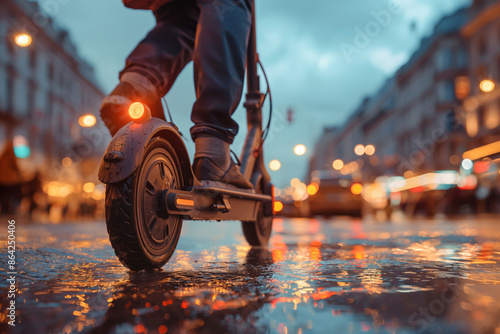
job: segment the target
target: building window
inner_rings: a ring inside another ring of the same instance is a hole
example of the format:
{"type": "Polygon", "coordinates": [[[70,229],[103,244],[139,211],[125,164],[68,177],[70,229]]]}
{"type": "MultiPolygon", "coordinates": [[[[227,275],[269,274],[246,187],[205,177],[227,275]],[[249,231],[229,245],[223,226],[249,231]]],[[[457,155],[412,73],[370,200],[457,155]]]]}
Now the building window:
{"type": "Polygon", "coordinates": [[[496,80],[499,81],[500,81],[500,57],[498,57],[497,62],[497,75],[496,80]]]}
{"type": "Polygon", "coordinates": [[[483,126],[488,129],[493,129],[497,128],[500,124],[500,115],[499,111],[498,102],[494,102],[486,106],[481,110],[482,122],[483,126]]]}
{"type": "Polygon", "coordinates": [[[50,82],[52,82],[54,78],[54,73],[55,71],[54,66],[52,62],[49,62],[48,69],[48,78],[50,82]]]}
{"type": "Polygon", "coordinates": [[[480,56],[480,57],[484,56],[487,52],[488,51],[487,42],[486,38],[480,38],[478,41],[478,52],[480,56]]]}
{"type": "Polygon", "coordinates": [[[475,73],[476,71],[476,74],[477,78],[482,79],[486,78],[487,76],[487,69],[486,65],[481,65],[477,67],[475,73]]]}
{"type": "Polygon", "coordinates": [[[37,61],[37,53],[35,49],[36,48],[30,48],[29,51],[29,64],[31,69],[34,70],[36,69],[37,61]]]}
{"type": "Polygon", "coordinates": [[[440,102],[453,102],[455,99],[455,85],[454,81],[445,81],[440,84],[439,89],[439,98],[440,102]]]}
{"type": "Polygon", "coordinates": [[[468,57],[467,52],[463,49],[461,48],[457,50],[456,55],[456,64],[458,68],[462,68],[467,67],[468,63],[468,57]]]}
{"type": "Polygon", "coordinates": [[[6,85],[6,108],[7,112],[13,113],[13,109],[14,105],[13,100],[14,102],[14,70],[10,67],[7,72],[6,85]]]}
{"type": "Polygon", "coordinates": [[[442,71],[442,70],[446,70],[451,68],[452,66],[452,54],[450,50],[448,49],[442,49],[438,54],[438,69],[442,71]]]}
{"type": "Polygon", "coordinates": [[[455,100],[455,85],[454,81],[447,81],[446,84],[446,101],[450,101],[450,102],[455,100]]]}
{"type": "Polygon", "coordinates": [[[61,137],[64,137],[64,118],[62,114],[59,114],[58,119],[57,117],[58,122],[57,127],[59,135],[61,135],[61,137]]]}
{"type": "Polygon", "coordinates": [[[50,93],[47,97],[46,107],[44,121],[45,122],[44,125],[45,128],[51,128],[53,113],[54,115],[53,109],[54,111],[54,99],[52,95],[50,93]]]}
{"type": "Polygon", "coordinates": [[[5,42],[9,57],[10,56],[14,56],[15,52],[15,48],[13,40],[6,36],[5,38],[5,42]]]}
{"type": "Polygon", "coordinates": [[[36,90],[36,85],[32,82],[30,82],[28,91],[27,93],[28,97],[28,101],[27,109],[28,107],[27,114],[29,116],[34,115],[35,102],[36,90]]]}

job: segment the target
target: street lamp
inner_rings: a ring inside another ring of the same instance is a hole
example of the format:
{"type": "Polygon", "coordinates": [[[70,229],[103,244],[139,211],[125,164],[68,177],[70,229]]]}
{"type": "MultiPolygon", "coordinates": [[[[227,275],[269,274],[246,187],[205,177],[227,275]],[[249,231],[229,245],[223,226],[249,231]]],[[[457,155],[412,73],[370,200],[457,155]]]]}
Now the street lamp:
{"type": "Polygon", "coordinates": [[[306,149],[305,145],[301,144],[299,144],[294,147],[294,153],[299,156],[301,156],[305,154],[307,149],[306,149]]]}
{"type": "Polygon", "coordinates": [[[16,44],[21,47],[25,47],[29,46],[32,42],[32,37],[29,35],[25,33],[20,33],[15,36],[15,40],[14,38],[16,44]]]}
{"type": "Polygon", "coordinates": [[[365,149],[364,145],[360,144],[359,144],[355,146],[354,151],[356,155],[361,156],[365,153],[365,149]]]}
{"type": "Polygon", "coordinates": [[[96,123],[96,119],[94,115],[88,114],[89,115],[84,115],[79,118],[79,125],[83,127],[91,127],[95,125],[96,123]]]}
{"type": "Polygon", "coordinates": [[[487,79],[480,81],[479,87],[482,92],[487,93],[492,92],[495,88],[495,84],[492,80],[488,79],[487,79]]]}

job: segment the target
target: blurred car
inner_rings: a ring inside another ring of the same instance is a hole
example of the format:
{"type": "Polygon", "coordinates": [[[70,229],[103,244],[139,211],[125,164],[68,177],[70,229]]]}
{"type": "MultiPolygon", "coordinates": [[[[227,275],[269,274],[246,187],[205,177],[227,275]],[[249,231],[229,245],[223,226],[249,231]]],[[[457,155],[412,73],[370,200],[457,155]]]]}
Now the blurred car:
{"type": "Polygon", "coordinates": [[[293,218],[306,217],[309,215],[308,202],[306,201],[281,200],[280,200],[282,204],[282,209],[274,213],[278,216],[293,218]]]}
{"type": "Polygon", "coordinates": [[[309,214],[311,217],[316,216],[323,216],[327,217],[337,215],[346,215],[360,217],[362,213],[363,200],[361,196],[363,189],[362,185],[354,182],[350,177],[346,176],[347,177],[342,177],[320,180],[318,191],[313,195],[309,196],[307,201],[309,209],[309,214]]]}

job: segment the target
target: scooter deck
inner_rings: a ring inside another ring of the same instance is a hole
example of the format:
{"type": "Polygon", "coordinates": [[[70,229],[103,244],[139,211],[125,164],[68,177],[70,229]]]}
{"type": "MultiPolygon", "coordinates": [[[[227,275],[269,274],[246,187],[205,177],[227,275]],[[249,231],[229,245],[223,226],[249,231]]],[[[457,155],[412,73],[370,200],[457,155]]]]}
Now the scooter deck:
{"type": "Polygon", "coordinates": [[[167,209],[167,214],[181,215],[184,219],[203,220],[230,220],[253,221],[257,220],[257,212],[260,205],[264,202],[272,202],[272,196],[261,194],[256,194],[253,190],[237,189],[208,186],[195,186],[190,189],[185,191],[172,189],[166,190],[162,197],[165,202],[165,206],[167,209]]]}

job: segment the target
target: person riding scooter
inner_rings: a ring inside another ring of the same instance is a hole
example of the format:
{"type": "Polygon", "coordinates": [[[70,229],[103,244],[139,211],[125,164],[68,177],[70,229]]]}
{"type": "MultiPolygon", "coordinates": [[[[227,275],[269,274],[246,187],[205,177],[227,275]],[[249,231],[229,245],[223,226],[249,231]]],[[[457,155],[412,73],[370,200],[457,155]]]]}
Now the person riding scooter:
{"type": "Polygon", "coordinates": [[[113,137],[129,121],[127,112],[131,103],[138,101],[147,104],[153,117],[165,119],[160,99],[169,91],[180,72],[192,59],[194,63],[194,80],[196,97],[191,116],[194,125],[191,129],[191,135],[195,143],[196,150],[193,165],[193,171],[198,180],[222,182],[241,188],[249,189],[253,188],[252,184],[244,178],[236,164],[230,158],[230,146],[238,132],[238,125],[232,118],[241,98],[245,73],[247,46],[250,33],[252,5],[251,0],[123,0],[124,4],[129,8],[153,10],[156,20],[156,25],[128,56],[125,67],[120,73],[120,82],[112,92],[104,99],[100,111],[101,117],[113,137]]]}

